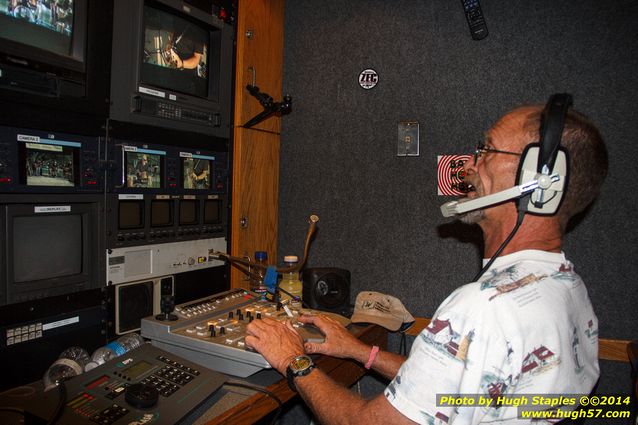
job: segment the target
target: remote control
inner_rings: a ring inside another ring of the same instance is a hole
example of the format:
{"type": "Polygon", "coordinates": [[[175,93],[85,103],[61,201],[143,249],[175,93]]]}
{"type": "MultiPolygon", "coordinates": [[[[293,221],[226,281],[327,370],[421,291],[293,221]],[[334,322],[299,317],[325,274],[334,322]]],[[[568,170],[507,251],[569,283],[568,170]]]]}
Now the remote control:
{"type": "Polygon", "coordinates": [[[481,7],[478,0],[462,0],[463,5],[466,17],[473,40],[480,40],[484,38],[488,35],[488,31],[482,11],[481,7]]]}

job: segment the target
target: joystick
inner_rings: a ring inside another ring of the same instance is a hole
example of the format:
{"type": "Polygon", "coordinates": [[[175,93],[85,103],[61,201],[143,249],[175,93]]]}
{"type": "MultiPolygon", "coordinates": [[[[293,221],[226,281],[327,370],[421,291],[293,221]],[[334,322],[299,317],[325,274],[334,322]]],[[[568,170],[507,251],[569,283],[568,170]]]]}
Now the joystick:
{"type": "Polygon", "coordinates": [[[128,404],[139,409],[146,409],[154,406],[158,403],[159,394],[156,388],[150,385],[139,383],[127,387],[125,394],[125,399],[128,404]]]}
{"type": "Polygon", "coordinates": [[[174,299],[173,295],[162,295],[160,301],[160,307],[161,313],[155,316],[156,319],[162,321],[174,321],[178,320],[178,317],[171,313],[174,311],[175,305],[174,299]]]}

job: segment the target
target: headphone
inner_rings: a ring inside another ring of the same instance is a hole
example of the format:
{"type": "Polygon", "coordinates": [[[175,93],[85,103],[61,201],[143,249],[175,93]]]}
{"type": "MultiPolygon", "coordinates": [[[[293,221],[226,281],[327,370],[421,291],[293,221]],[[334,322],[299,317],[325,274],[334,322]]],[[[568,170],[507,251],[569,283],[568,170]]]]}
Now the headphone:
{"type": "Polygon", "coordinates": [[[515,199],[518,211],[538,215],[554,215],[557,211],[567,188],[568,174],[568,158],[567,151],[561,147],[561,140],[567,112],[572,105],[572,95],[565,93],[551,95],[542,113],[539,135],[539,142],[527,145],[522,154],[517,171],[516,185],[511,188],[465,202],[451,201],[441,205],[442,216],[448,217],[478,209],[485,208],[515,199]]]}
{"type": "Polygon", "coordinates": [[[517,206],[519,210],[523,209],[527,212],[536,215],[552,215],[556,213],[567,190],[569,162],[567,151],[561,146],[561,142],[567,111],[573,105],[572,95],[565,93],[551,95],[541,115],[540,136],[539,142],[527,145],[522,154],[516,177],[517,185],[523,185],[535,179],[538,183],[538,188],[527,194],[517,199],[517,206]]]}

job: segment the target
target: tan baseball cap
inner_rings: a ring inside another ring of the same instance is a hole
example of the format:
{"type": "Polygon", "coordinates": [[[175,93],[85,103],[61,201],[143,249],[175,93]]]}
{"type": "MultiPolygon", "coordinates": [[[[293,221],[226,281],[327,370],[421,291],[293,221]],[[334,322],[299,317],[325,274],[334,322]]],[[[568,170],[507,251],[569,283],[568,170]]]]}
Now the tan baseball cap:
{"type": "Polygon", "coordinates": [[[405,330],[415,321],[414,317],[408,312],[400,300],[394,297],[379,292],[365,291],[358,294],[356,298],[354,312],[351,318],[352,323],[371,323],[379,325],[391,331],[396,331],[400,329],[405,330]]]}

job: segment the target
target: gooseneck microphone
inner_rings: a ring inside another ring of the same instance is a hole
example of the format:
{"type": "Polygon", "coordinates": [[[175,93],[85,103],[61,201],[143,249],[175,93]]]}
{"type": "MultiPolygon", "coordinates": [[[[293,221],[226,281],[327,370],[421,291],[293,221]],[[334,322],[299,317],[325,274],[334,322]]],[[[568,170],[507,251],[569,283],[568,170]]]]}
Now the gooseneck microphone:
{"type": "MultiPolygon", "coordinates": [[[[210,255],[219,259],[225,260],[241,271],[243,273],[252,278],[261,279],[258,273],[257,273],[252,270],[259,270],[262,272],[262,276],[265,275],[267,268],[263,265],[245,258],[233,256],[222,252],[214,251],[210,255]]],[[[309,225],[305,240],[303,257],[300,260],[296,265],[289,267],[276,267],[276,273],[286,273],[299,272],[306,262],[311,241],[315,231],[316,231],[316,224],[319,220],[318,216],[313,214],[309,218],[309,225]]]]}

